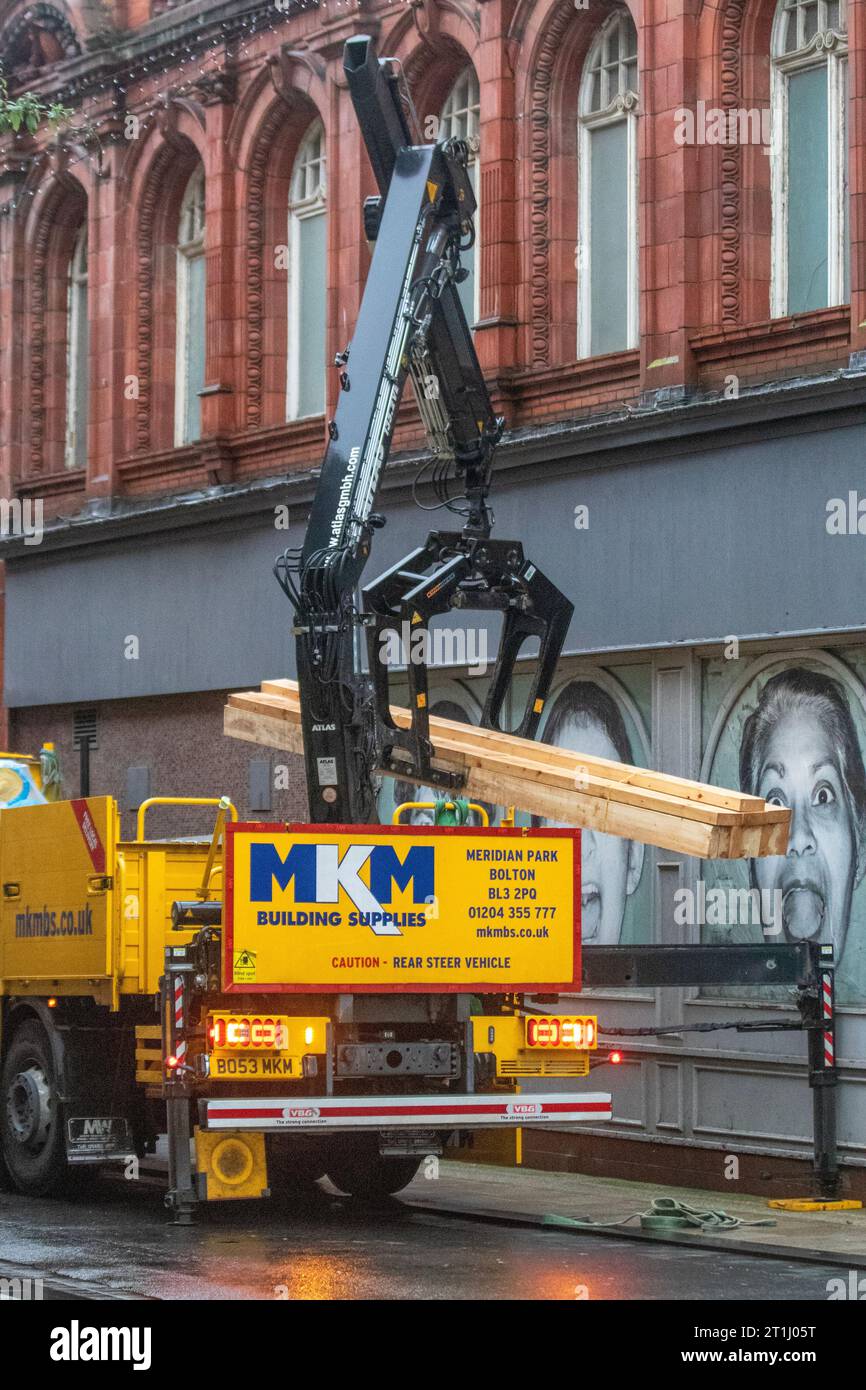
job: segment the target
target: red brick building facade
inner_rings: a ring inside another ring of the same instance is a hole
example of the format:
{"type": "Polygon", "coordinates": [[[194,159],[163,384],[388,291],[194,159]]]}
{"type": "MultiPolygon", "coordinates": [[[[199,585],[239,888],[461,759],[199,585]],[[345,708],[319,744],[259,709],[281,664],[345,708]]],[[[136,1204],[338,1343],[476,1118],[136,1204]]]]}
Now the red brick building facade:
{"type": "MultiPolygon", "coordinates": [[[[305,133],[318,116],[324,127],[328,176],[327,331],[329,357],[351,334],[368,262],[358,207],[373,187],[340,69],[342,42],[352,32],[375,31],[382,51],[400,57],[423,125],[470,63],[480,84],[480,201],[483,212],[477,346],[511,426],[590,411],[664,387],[713,390],[733,371],[744,383],[842,363],[866,346],[866,6],[851,2],[847,19],[851,301],[802,315],[770,317],[771,163],[762,144],[677,143],[677,111],[685,108],[760,109],[769,106],[772,0],[633,5],[638,57],[639,346],[577,360],[578,96],[582,68],[594,38],[614,7],[605,0],[400,4],[237,5],[233,7],[130,3],[3,4],[0,55],[13,89],[60,95],[75,108],[72,131],[8,137],[3,142],[1,487],[7,496],[40,495],[51,511],[71,515],[92,498],[132,497],[310,466],[321,452],[322,420],[285,421],[286,271],[275,264],[274,248],[284,242],[292,162],[305,133]],[[198,161],[205,170],[206,353],[199,442],[173,448],[175,287],[174,252],[182,193],[198,161]],[[90,390],[86,468],[64,467],[67,278],[74,237],[86,222],[89,248],[90,390]]],[[[333,404],[337,375],[328,375],[327,400],[333,404]]],[[[407,408],[406,443],[415,413],[407,408]]]]}

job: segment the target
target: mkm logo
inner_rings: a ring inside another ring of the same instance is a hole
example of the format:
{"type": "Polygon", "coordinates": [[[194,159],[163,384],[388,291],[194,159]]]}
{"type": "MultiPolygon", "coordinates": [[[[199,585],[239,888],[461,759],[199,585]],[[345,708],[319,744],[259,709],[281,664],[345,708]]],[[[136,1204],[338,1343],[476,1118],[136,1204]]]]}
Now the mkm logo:
{"type": "Polygon", "coordinates": [[[354,923],[370,926],[376,935],[401,936],[395,914],[383,911],[383,905],[392,902],[395,887],[403,893],[411,885],[414,904],[426,904],[435,897],[435,850],[433,846],[411,846],[402,861],[391,844],[351,844],[341,856],[338,844],[293,843],[284,859],[273,843],[253,843],[250,848],[250,902],[273,903],[274,884],[284,893],[292,882],[295,904],[338,904],[341,889],[359,911],[354,923]],[[360,876],[360,872],[369,862],[369,887],[360,876]]]}

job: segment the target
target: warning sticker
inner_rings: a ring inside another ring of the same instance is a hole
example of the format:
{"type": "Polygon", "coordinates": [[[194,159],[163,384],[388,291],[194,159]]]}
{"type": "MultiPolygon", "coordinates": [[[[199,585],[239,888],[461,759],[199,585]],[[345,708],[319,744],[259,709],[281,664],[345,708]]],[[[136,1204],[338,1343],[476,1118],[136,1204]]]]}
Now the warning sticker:
{"type": "Polygon", "coordinates": [[[237,982],[251,983],[256,981],[256,953],[243,949],[234,953],[233,979],[237,982]]]}
{"type": "Polygon", "coordinates": [[[101,874],[105,874],[106,864],[105,849],[89,807],[85,799],[73,799],[70,803],[83,837],[95,871],[101,874]]]}
{"type": "Polygon", "coordinates": [[[324,756],[316,759],[317,767],[318,781],[320,786],[335,786],[338,782],[336,764],[336,757],[324,756]]]}

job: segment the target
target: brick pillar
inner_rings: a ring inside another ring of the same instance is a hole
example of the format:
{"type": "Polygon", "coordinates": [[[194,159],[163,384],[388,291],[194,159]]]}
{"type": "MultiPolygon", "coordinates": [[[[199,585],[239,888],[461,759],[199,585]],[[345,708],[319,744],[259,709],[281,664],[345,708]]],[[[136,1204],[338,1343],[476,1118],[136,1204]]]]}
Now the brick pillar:
{"type": "Polygon", "coordinates": [[[127,243],[123,226],[128,225],[128,189],[120,175],[126,151],[126,140],[118,127],[105,151],[105,177],[92,182],[88,206],[89,283],[88,288],[90,331],[88,435],[86,488],[89,496],[106,496],[118,492],[117,473],[118,461],[126,452],[125,417],[127,410],[127,341],[134,324],[134,307],[136,303],[135,260],[127,243]]]}
{"type": "Polygon", "coordinates": [[[516,240],[516,148],[514,79],[505,38],[514,9],[514,0],[482,0],[480,40],[476,56],[477,73],[482,94],[480,136],[480,192],[481,226],[480,251],[480,311],[474,341],[482,368],[486,374],[516,365],[518,272],[516,240]]]}
{"type": "Polygon", "coordinates": [[[866,4],[854,3],[847,6],[849,39],[849,65],[848,88],[850,220],[851,254],[851,351],[866,351],[866,4]]]}
{"type": "Polygon", "coordinates": [[[694,146],[675,143],[676,111],[680,105],[695,105],[695,18],[692,12],[694,0],[647,0],[644,28],[639,30],[642,116],[639,159],[641,346],[641,389],[646,392],[681,386],[689,387],[695,380],[694,364],[688,337],[700,326],[697,151],[694,146]]]}
{"type": "Polygon", "coordinates": [[[14,482],[21,474],[22,411],[24,407],[23,344],[24,241],[21,226],[20,211],[16,211],[27,163],[22,162],[19,167],[5,167],[0,178],[0,496],[11,498],[14,482]]]}
{"type": "Polygon", "coordinates": [[[235,174],[229,150],[228,133],[234,111],[230,85],[215,82],[205,97],[206,121],[205,176],[206,195],[205,244],[206,266],[206,314],[207,328],[205,374],[205,393],[201,400],[202,438],[224,435],[238,427],[237,404],[242,386],[240,361],[235,350],[237,335],[236,323],[240,309],[235,270],[237,226],[234,201],[235,174]]]}
{"type": "Polygon", "coordinates": [[[5,703],[5,563],[0,562],[0,749],[9,750],[9,711],[5,703]]]}

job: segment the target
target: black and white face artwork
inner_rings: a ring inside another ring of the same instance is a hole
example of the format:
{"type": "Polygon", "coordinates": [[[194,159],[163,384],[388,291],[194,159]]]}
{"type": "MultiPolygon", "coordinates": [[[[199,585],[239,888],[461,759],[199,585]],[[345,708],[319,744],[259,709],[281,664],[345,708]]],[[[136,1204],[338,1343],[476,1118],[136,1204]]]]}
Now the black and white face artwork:
{"type": "Polygon", "coordinates": [[[764,798],[771,804],[790,808],[792,815],[787,855],[751,861],[751,881],[760,891],[764,929],[787,941],[813,940],[835,944],[837,962],[841,957],[849,931],[853,894],[865,868],[863,849],[866,820],[866,776],[863,759],[848,700],[839,683],[829,675],[795,666],[775,674],[762,688],[757,705],[744,724],[740,753],[740,788],[764,798]]]}
{"type": "MultiPolygon", "coordinates": [[[[614,945],[620,942],[628,900],[635,892],[641,879],[644,860],[644,844],[583,827],[581,834],[581,934],[584,944],[614,945]]],[[[588,680],[574,680],[564,687],[555,699],[542,735],[543,742],[584,754],[629,763],[635,761],[622,713],[612,696],[600,685],[588,680]]],[[[550,826],[563,824],[555,821],[539,821],[550,826]]]]}

